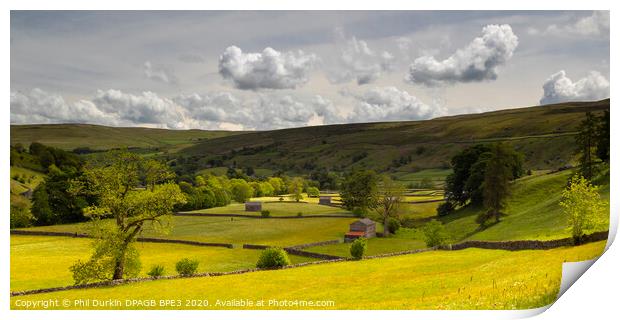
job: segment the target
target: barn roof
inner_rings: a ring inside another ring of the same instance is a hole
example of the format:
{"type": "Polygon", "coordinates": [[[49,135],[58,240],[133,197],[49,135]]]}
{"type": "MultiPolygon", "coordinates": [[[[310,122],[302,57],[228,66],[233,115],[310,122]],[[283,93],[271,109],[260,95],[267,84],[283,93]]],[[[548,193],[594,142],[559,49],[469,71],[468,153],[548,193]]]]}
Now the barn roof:
{"type": "Polygon", "coordinates": [[[361,223],[365,225],[374,225],[375,223],[375,222],[367,218],[363,218],[365,219],[361,219],[352,223],[353,224],[361,223]]]}

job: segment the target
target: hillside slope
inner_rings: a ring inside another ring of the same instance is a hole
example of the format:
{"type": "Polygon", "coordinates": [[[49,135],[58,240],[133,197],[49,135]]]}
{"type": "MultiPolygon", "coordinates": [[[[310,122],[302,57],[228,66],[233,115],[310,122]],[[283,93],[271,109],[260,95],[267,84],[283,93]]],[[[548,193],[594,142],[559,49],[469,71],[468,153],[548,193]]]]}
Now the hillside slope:
{"type": "Polygon", "coordinates": [[[355,164],[380,171],[409,172],[427,168],[447,168],[450,158],[466,146],[482,142],[509,141],[520,151],[526,154],[526,168],[531,169],[548,169],[560,167],[571,161],[577,125],[588,111],[599,113],[609,109],[610,99],[594,102],[568,103],[438,118],[422,121],[394,122],[319,126],[249,133],[218,138],[201,142],[179,151],[176,155],[198,168],[206,168],[216,162],[218,167],[234,165],[297,172],[304,172],[319,167],[325,167],[337,171],[346,169],[355,164]]]}
{"type": "MultiPolygon", "coordinates": [[[[441,218],[455,243],[465,240],[483,240],[498,241],[532,239],[543,240],[570,237],[569,223],[559,204],[562,196],[562,192],[566,187],[567,182],[574,172],[569,170],[559,172],[523,177],[514,183],[511,195],[507,202],[505,214],[500,223],[492,225],[485,229],[480,229],[475,217],[485,209],[477,207],[466,207],[458,210],[452,214],[441,218]]],[[[600,187],[599,191],[602,199],[607,200],[609,209],[610,192],[610,183],[608,170],[604,175],[597,179],[600,187]]],[[[600,231],[606,230],[608,227],[602,227],[600,231]]]]}
{"type": "Polygon", "coordinates": [[[96,150],[124,147],[143,148],[167,148],[175,146],[187,146],[198,142],[202,140],[211,139],[242,133],[243,132],[192,130],[172,130],[134,127],[112,127],[84,124],[38,124],[34,125],[11,125],[11,144],[20,143],[26,147],[32,142],[39,142],[45,145],[70,150],[80,147],[86,147],[96,150]]]}

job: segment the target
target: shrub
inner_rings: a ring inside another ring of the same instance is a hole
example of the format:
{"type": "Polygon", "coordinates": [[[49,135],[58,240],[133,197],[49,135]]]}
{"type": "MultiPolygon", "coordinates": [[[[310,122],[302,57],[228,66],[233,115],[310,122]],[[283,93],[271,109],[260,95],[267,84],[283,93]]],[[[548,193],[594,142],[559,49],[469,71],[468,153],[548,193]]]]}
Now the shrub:
{"type": "Polygon", "coordinates": [[[183,258],[176,263],[176,270],[179,274],[183,276],[187,276],[195,274],[197,270],[199,263],[199,261],[190,259],[188,258],[183,258]]]}
{"type": "Polygon", "coordinates": [[[30,211],[27,201],[20,197],[15,199],[11,197],[10,214],[10,228],[17,228],[28,227],[32,224],[33,217],[30,211]]]}
{"type": "Polygon", "coordinates": [[[357,207],[353,209],[352,212],[356,217],[360,217],[361,218],[366,217],[366,210],[360,207],[357,207]]]}
{"type": "Polygon", "coordinates": [[[280,248],[266,248],[261,254],[257,262],[256,267],[261,269],[266,268],[280,268],[284,266],[290,265],[290,261],[287,252],[280,248]]]}
{"type": "Polygon", "coordinates": [[[351,256],[356,260],[361,260],[364,255],[367,249],[367,239],[364,237],[359,237],[351,244],[350,251],[351,256]]]}
{"type": "Polygon", "coordinates": [[[313,198],[319,197],[320,193],[319,189],[315,187],[308,187],[307,190],[308,197],[315,197],[313,198]]]}
{"type": "Polygon", "coordinates": [[[437,209],[437,215],[440,216],[445,216],[449,214],[453,211],[454,211],[454,205],[452,202],[448,201],[446,201],[438,206],[437,209]]]}
{"type": "Polygon", "coordinates": [[[162,276],[164,273],[164,266],[160,265],[153,265],[148,273],[147,273],[149,276],[154,278],[162,276]]]}
{"type": "Polygon", "coordinates": [[[270,211],[268,210],[262,210],[261,212],[261,216],[264,218],[266,218],[270,216],[270,211]]]}
{"type": "Polygon", "coordinates": [[[298,217],[302,217],[303,215],[303,213],[302,212],[298,212],[297,215],[298,217]]]}
{"type": "Polygon", "coordinates": [[[388,229],[391,235],[395,233],[400,229],[401,225],[400,221],[394,218],[390,218],[388,221],[388,229]]]}
{"type": "Polygon", "coordinates": [[[281,197],[279,199],[280,202],[284,201],[284,199],[285,198],[281,197]]]}
{"type": "Polygon", "coordinates": [[[444,225],[440,221],[434,220],[430,222],[426,223],[422,229],[424,235],[424,239],[428,247],[432,247],[446,244],[449,238],[449,237],[444,225]]]}

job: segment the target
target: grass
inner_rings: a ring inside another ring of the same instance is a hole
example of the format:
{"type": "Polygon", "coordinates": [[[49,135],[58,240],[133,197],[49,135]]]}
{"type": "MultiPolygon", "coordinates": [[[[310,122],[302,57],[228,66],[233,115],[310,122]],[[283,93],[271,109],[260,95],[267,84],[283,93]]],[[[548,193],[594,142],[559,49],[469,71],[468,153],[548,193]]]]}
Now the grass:
{"type": "MultiPolygon", "coordinates": [[[[61,237],[34,236],[12,235],[11,240],[11,290],[15,291],[71,285],[73,282],[69,267],[79,259],[89,259],[92,247],[90,239],[61,237]]],[[[209,247],[202,247],[177,244],[143,243],[135,243],[141,255],[142,269],[139,275],[145,277],[153,264],[159,264],[164,266],[166,275],[176,274],[175,263],[179,260],[186,257],[199,260],[198,272],[214,272],[240,270],[254,267],[260,254],[260,250],[236,249],[209,247]]],[[[312,260],[313,259],[290,255],[291,263],[298,263],[312,260]]]]}
{"type": "MultiPolygon", "coordinates": [[[[332,306],[313,308],[318,309],[521,309],[541,307],[555,301],[561,280],[562,263],[566,261],[579,261],[593,258],[600,255],[604,247],[604,241],[576,247],[571,247],[548,250],[514,252],[499,250],[470,249],[458,251],[438,251],[379,259],[323,264],[283,270],[267,271],[229,276],[152,281],[105,288],[74,290],[29,296],[11,297],[11,308],[17,309],[16,302],[52,299],[118,299],[122,301],[126,299],[180,299],[183,303],[187,299],[209,300],[209,304],[206,308],[221,309],[226,307],[217,306],[217,302],[235,299],[265,300],[266,307],[253,307],[260,309],[279,309],[268,304],[270,300],[334,301],[332,306]]],[[[180,306],[171,309],[197,308],[180,306]]],[[[227,307],[233,309],[249,307],[227,307]]]]}
{"type": "Polygon", "coordinates": [[[500,141],[508,141],[519,151],[526,155],[526,167],[533,170],[546,169],[555,169],[571,162],[576,129],[586,112],[601,113],[609,108],[609,100],[581,103],[572,102],[550,106],[509,109],[484,113],[444,117],[421,121],[349,124],[307,127],[246,133],[241,136],[228,136],[200,142],[178,152],[178,157],[192,157],[188,166],[206,167],[209,160],[226,159],[222,166],[226,167],[236,163],[248,167],[277,170],[284,170],[288,173],[306,173],[303,167],[310,163],[317,168],[332,168],[336,171],[346,171],[355,166],[371,169],[381,173],[388,172],[403,176],[407,179],[420,179],[426,174],[441,180],[449,171],[431,168],[448,168],[451,157],[472,144],[500,141]],[[411,162],[394,168],[391,161],[411,156],[411,162]]]}
{"type": "MultiPolygon", "coordinates": [[[[426,248],[426,245],[418,231],[414,229],[408,229],[402,228],[394,235],[387,238],[372,238],[368,239],[366,256],[370,256],[387,253],[404,251],[417,249],[426,248]]],[[[328,245],[305,248],[304,250],[312,252],[327,254],[344,257],[350,257],[350,249],[351,243],[340,243],[338,244],[328,245]]]]}
{"type": "MultiPolygon", "coordinates": [[[[455,242],[467,239],[476,240],[490,240],[499,241],[523,239],[540,239],[540,240],[561,238],[570,236],[567,219],[559,205],[562,191],[573,172],[569,170],[556,173],[528,176],[518,180],[514,185],[512,194],[507,203],[506,213],[501,222],[481,230],[475,220],[478,213],[484,209],[469,207],[458,210],[454,213],[441,219],[452,236],[455,242]]],[[[609,200],[609,179],[601,190],[602,198],[609,200]]]]}
{"type": "Polygon", "coordinates": [[[44,180],[45,176],[43,173],[20,167],[14,166],[10,166],[11,188],[11,194],[15,194],[17,195],[30,189],[34,189],[44,180]],[[24,180],[22,181],[18,181],[13,178],[17,176],[24,180]]]}
{"type": "MultiPolygon", "coordinates": [[[[172,230],[167,234],[160,234],[147,229],[142,235],[166,238],[191,240],[207,242],[217,242],[232,243],[236,245],[247,244],[258,244],[282,246],[290,246],[308,243],[342,238],[349,228],[349,224],[356,220],[352,218],[323,218],[301,219],[267,219],[245,218],[214,217],[201,217],[175,216],[171,219],[172,230]]],[[[57,231],[66,232],[86,232],[88,223],[72,224],[29,228],[25,230],[57,231]]]]}
{"type": "Polygon", "coordinates": [[[94,150],[102,150],[121,147],[150,148],[158,148],[187,147],[198,142],[230,135],[243,133],[244,132],[189,130],[171,130],[134,127],[136,128],[109,127],[96,125],[78,124],[38,124],[34,125],[11,125],[11,144],[20,143],[26,147],[32,142],[39,142],[49,146],[70,150],[79,147],[88,147],[94,150]]]}
{"type": "MultiPolygon", "coordinates": [[[[277,200],[269,200],[272,198],[254,198],[253,200],[263,202],[262,206],[263,210],[269,210],[272,216],[295,216],[300,212],[304,215],[311,215],[315,214],[324,215],[330,215],[335,214],[337,215],[350,214],[350,212],[337,207],[325,206],[312,203],[294,203],[290,202],[274,203],[266,203],[263,201],[279,201],[277,200]]],[[[246,212],[244,204],[233,203],[227,206],[193,211],[191,212],[198,213],[225,214],[244,214],[260,216],[260,212],[246,212]]],[[[308,198],[311,199],[319,199],[317,198],[308,198]]],[[[285,197],[287,201],[289,200],[285,197]]]]}

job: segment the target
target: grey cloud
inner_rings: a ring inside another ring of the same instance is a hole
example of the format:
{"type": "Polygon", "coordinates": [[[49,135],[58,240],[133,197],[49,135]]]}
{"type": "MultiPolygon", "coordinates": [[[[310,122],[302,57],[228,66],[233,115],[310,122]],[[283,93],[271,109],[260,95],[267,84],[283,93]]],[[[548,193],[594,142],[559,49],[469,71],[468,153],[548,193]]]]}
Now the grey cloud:
{"type": "Polygon", "coordinates": [[[271,48],[267,47],[260,53],[245,53],[239,48],[235,46],[229,46],[219,58],[219,73],[223,78],[231,81],[236,88],[247,90],[270,89],[293,89],[301,86],[308,82],[309,74],[317,62],[317,57],[313,54],[307,54],[300,50],[295,52],[279,52],[271,48]]]}
{"type": "Polygon", "coordinates": [[[182,109],[170,99],[160,97],[155,93],[147,91],[139,95],[130,94],[117,90],[98,90],[96,95],[92,101],[100,110],[109,114],[114,115],[120,119],[134,123],[141,124],[161,125],[166,128],[179,129],[187,128],[184,121],[185,119],[182,109]]]}
{"type": "Polygon", "coordinates": [[[106,125],[119,125],[119,119],[113,115],[107,113],[99,109],[90,101],[86,100],[82,100],[72,103],[67,103],[62,96],[56,94],[52,94],[37,88],[26,93],[18,92],[11,92],[10,103],[10,111],[11,123],[96,123],[106,125]]]}
{"type": "Polygon", "coordinates": [[[184,108],[192,119],[202,123],[203,128],[206,124],[215,124],[223,122],[242,126],[246,129],[255,129],[262,130],[295,127],[307,125],[309,121],[315,117],[322,117],[325,124],[338,122],[340,118],[334,113],[335,109],[331,101],[320,96],[309,97],[275,93],[261,94],[251,99],[242,99],[224,91],[223,93],[195,94],[181,96],[174,98],[175,102],[184,108]]]}
{"type": "Polygon", "coordinates": [[[407,91],[402,91],[394,87],[378,87],[370,90],[361,95],[352,95],[358,102],[354,107],[353,112],[349,115],[348,120],[356,122],[396,121],[427,119],[443,114],[445,111],[441,108],[430,106],[424,103],[416,97],[411,95],[407,91]]]}
{"type": "Polygon", "coordinates": [[[610,93],[610,85],[608,80],[598,72],[592,71],[585,77],[573,82],[568,76],[567,78],[565,70],[561,70],[548,78],[543,85],[543,95],[540,100],[540,105],[572,101],[587,101],[604,99],[609,97],[610,93]]]}
{"type": "Polygon", "coordinates": [[[394,70],[394,57],[391,53],[384,51],[378,53],[370,49],[366,41],[358,40],[355,36],[350,39],[346,40],[340,31],[339,33],[338,40],[345,43],[345,47],[341,51],[338,64],[330,78],[333,83],[342,83],[354,80],[360,85],[371,83],[378,79],[384,73],[394,70]]]}
{"type": "Polygon", "coordinates": [[[447,59],[439,61],[434,56],[423,56],[415,60],[410,66],[406,80],[415,84],[423,84],[427,86],[433,86],[463,82],[478,82],[486,80],[495,80],[498,75],[498,67],[506,63],[512,56],[518,44],[518,37],[514,34],[510,25],[487,25],[482,30],[482,36],[474,38],[466,47],[459,49],[447,59]]]}
{"type": "Polygon", "coordinates": [[[561,25],[555,24],[551,24],[545,29],[541,31],[535,28],[529,28],[528,33],[535,35],[543,35],[564,36],[568,35],[591,36],[608,35],[610,27],[610,16],[609,11],[594,11],[592,15],[580,18],[575,21],[561,25]]]}
{"type": "Polygon", "coordinates": [[[150,61],[146,61],[143,66],[143,71],[145,77],[152,80],[169,84],[175,84],[177,81],[176,77],[171,69],[161,66],[157,65],[153,65],[150,61]]]}

